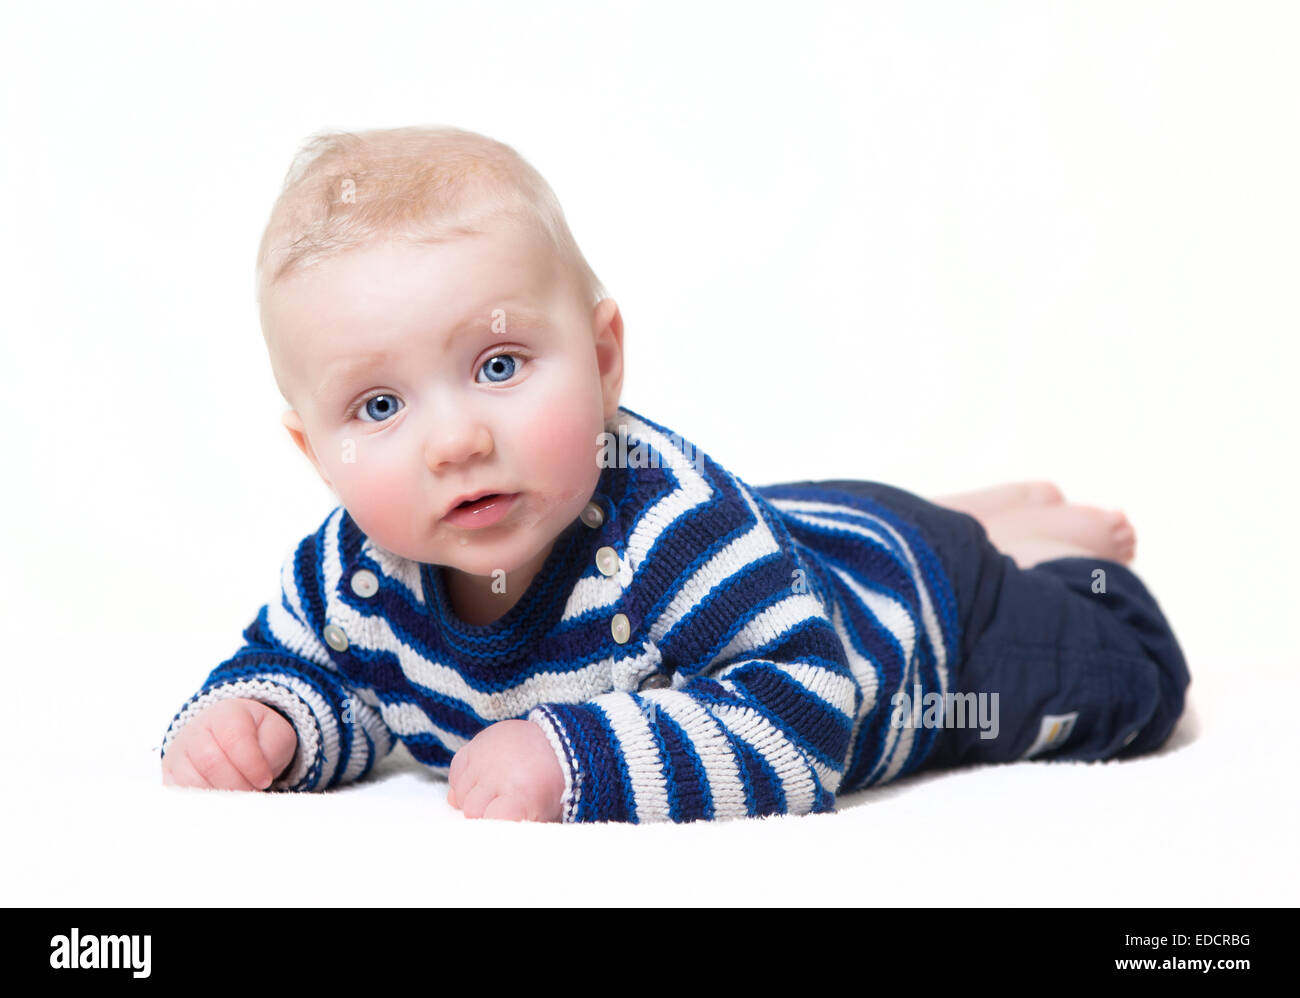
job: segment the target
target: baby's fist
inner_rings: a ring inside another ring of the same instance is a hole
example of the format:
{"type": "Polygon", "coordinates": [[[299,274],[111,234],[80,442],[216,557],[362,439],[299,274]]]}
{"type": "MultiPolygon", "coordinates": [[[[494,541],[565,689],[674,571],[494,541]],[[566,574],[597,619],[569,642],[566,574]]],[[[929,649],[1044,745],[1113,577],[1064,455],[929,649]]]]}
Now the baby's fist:
{"type": "Polygon", "coordinates": [[[494,723],[483,730],[455,754],[450,765],[448,803],[461,809],[467,818],[491,818],[508,820],[559,821],[565,782],[565,775],[547,737],[539,725],[529,720],[514,719],[494,723]]]}
{"type": "Polygon", "coordinates": [[[295,752],[297,737],[293,727],[281,714],[261,702],[243,698],[220,700],[205,708],[181,728],[162,760],[163,780],[166,785],[233,790],[265,790],[289,765],[295,752]]]}

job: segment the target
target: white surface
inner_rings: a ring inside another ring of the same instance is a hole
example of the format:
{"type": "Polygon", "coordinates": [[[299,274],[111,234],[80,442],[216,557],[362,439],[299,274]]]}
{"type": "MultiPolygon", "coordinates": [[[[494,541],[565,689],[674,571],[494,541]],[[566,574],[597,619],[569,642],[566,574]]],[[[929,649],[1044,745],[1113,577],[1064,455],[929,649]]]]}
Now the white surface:
{"type": "Polygon", "coordinates": [[[1300,149],[1300,9],[1291,4],[1023,3],[860,5],[292,5],[4,7],[0,35],[19,40],[0,64],[0,188],[7,193],[0,246],[4,363],[6,570],[0,574],[8,697],[0,897],[14,905],[665,903],[1295,905],[1299,900],[1294,722],[1300,682],[1295,636],[1296,359],[1300,149]],[[156,751],[169,720],[275,589],[281,557],[332,503],[283,430],[252,302],[252,264],[261,227],[296,145],[317,128],[456,123],[513,143],[556,187],[581,246],[625,313],[628,370],[623,403],[682,433],[753,484],[812,477],[876,478],[928,496],[1010,479],[1050,477],[1073,499],[1126,510],[1138,529],[1138,571],[1174,623],[1194,673],[1189,716],[1166,752],[1126,763],[1028,763],[922,776],[842,800],[839,815],[683,826],[542,826],[466,820],[445,805],[445,787],[399,749],[367,783],[324,795],[259,795],[163,789],[156,751]]]}

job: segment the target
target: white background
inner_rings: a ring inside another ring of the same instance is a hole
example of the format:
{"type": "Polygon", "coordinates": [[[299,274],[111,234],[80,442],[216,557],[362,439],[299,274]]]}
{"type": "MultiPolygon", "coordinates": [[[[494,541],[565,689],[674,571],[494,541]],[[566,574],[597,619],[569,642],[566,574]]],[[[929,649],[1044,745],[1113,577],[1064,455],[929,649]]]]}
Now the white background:
{"type": "Polygon", "coordinates": [[[4,5],[0,18],[0,277],[5,441],[3,606],[8,692],[0,885],[6,903],[23,905],[681,903],[1189,905],[1297,904],[1296,656],[1295,378],[1300,215],[1300,5],[1279,2],[659,3],[252,3],[4,5]],[[1074,500],[1125,510],[1138,530],[1138,570],[1175,626],[1194,674],[1188,716],[1166,753],[1131,762],[1088,766],[1035,762],[915,778],[847,801],[839,815],[688,826],[540,826],[466,820],[445,805],[445,786],[398,752],[366,783],[327,795],[256,795],[163,789],[157,751],[169,721],[275,590],[281,558],[335,503],[284,430],[252,299],[256,244],[293,153],[313,131],[450,123],[511,143],[549,179],[587,256],[626,318],[625,405],[683,434],[751,484],[830,476],[876,479],[928,496],[1015,479],[1051,478],[1074,500]]]}

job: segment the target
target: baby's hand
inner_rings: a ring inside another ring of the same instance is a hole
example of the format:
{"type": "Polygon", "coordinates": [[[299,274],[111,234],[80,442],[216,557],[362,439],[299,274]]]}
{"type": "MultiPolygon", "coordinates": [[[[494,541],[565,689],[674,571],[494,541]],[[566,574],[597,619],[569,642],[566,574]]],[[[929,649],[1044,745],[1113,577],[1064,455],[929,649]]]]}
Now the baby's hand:
{"type": "Polygon", "coordinates": [[[281,714],[261,702],[242,698],[221,700],[205,708],[179,731],[162,760],[163,782],[167,785],[234,790],[264,790],[287,768],[294,755],[297,739],[293,726],[281,714]]]}
{"type": "Polygon", "coordinates": [[[461,809],[467,818],[491,818],[508,820],[559,821],[565,775],[546,736],[538,724],[528,720],[514,719],[495,723],[487,727],[456,753],[451,763],[448,803],[461,809]]]}

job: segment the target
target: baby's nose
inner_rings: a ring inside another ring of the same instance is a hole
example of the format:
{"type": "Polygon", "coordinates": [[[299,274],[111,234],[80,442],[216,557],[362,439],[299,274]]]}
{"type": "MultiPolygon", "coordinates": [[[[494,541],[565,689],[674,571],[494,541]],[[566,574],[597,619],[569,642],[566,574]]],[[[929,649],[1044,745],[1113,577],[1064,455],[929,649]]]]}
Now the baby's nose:
{"type": "Polygon", "coordinates": [[[488,428],[479,421],[463,419],[450,424],[441,424],[429,430],[425,435],[424,450],[424,459],[430,469],[436,471],[444,470],[448,467],[491,454],[493,447],[492,436],[488,428]]]}

